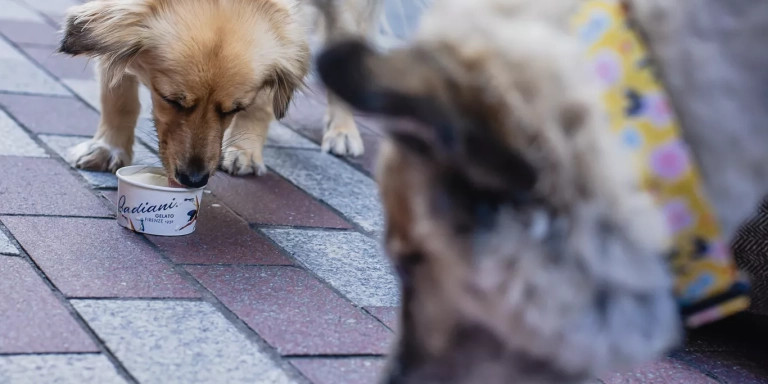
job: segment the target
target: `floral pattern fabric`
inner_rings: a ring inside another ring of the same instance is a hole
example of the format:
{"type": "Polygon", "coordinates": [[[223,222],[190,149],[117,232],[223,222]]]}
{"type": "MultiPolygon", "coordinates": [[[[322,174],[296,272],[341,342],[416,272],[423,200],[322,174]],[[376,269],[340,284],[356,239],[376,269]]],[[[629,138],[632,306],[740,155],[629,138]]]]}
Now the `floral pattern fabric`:
{"type": "Polygon", "coordinates": [[[636,166],[640,168],[643,185],[651,191],[662,208],[668,223],[674,234],[674,250],[669,259],[671,269],[675,276],[675,290],[688,326],[694,327],[714,321],[744,310],[749,306],[747,281],[736,268],[729,248],[720,235],[717,220],[703,190],[695,164],[682,137],[678,122],[662,85],[655,74],[646,48],[629,21],[626,9],[620,0],[586,0],[572,19],[572,30],[585,48],[592,69],[599,79],[612,130],[617,137],[617,144],[628,148],[636,166]]]}

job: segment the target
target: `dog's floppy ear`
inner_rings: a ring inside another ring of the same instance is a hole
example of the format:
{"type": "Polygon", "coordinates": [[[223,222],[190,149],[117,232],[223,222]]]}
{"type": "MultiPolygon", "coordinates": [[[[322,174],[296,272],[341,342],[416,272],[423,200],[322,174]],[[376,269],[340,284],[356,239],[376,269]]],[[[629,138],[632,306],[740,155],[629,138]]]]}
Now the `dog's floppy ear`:
{"type": "Polygon", "coordinates": [[[273,112],[276,119],[282,119],[286,114],[293,96],[297,89],[304,86],[304,79],[309,71],[311,63],[311,54],[308,45],[302,40],[295,41],[288,46],[289,53],[285,55],[291,59],[281,61],[273,71],[270,78],[268,77],[265,84],[267,88],[271,88],[273,95],[273,112]]]}
{"type": "Polygon", "coordinates": [[[113,84],[118,81],[126,68],[135,57],[141,52],[144,47],[146,27],[144,23],[151,11],[147,0],[104,0],[93,1],[68,9],[62,38],[60,43],[59,52],[75,56],[82,55],[101,58],[101,64],[106,68],[107,83],[113,84]]]}
{"type": "Polygon", "coordinates": [[[282,119],[286,114],[291,102],[294,92],[303,85],[303,78],[308,69],[289,70],[291,69],[281,67],[275,70],[273,76],[266,81],[266,86],[272,89],[273,95],[273,111],[276,119],[282,119]]]}

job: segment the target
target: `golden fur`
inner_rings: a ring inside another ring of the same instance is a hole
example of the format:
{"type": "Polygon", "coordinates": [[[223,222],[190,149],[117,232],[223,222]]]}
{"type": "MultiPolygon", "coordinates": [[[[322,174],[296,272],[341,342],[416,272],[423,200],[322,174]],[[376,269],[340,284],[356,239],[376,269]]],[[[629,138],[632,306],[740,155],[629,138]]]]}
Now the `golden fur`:
{"type": "Polygon", "coordinates": [[[566,18],[578,4],[578,0],[485,0],[481,1],[443,0],[428,12],[419,33],[408,47],[380,56],[359,42],[345,42],[326,51],[318,61],[322,78],[339,96],[364,111],[407,119],[390,122],[393,137],[382,151],[378,176],[387,218],[386,248],[401,276],[403,287],[400,339],[384,381],[388,383],[579,383],[608,370],[620,369],[657,358],[680,342],[680,322],[664,257],[670,246],[666,223],[649,194],[640,187],[635,169],[623,151],[610,141],[611,135],[593,76],[586,70],[583,51],[566,29],[566,18]]]}
{"type": "MultiPolygon", "coordinates": [[[[188,186],[202,186],[219,165],[230,173],[240,175],[267,172],[261,153],[270,121],[285,115],[293,94],[301,85],[309,69],[310,57],[304,11],[300,3],[290,0],[96,0],[74,7],[69,11],[60,50],[70,55],[86,55],[97,59],[101,90],[102,116],[95,138],[71,150],[71,162],[79,168],[112,171],[131,162],[135,127],[139,112],[138,85],[143,82],[152,92],[153,114],[159,140],[160,157],[169,176],[188,186]]],[[[357,132],[349,110],[342,103],[331,102],[324,147],[340,154],[362,154],[362,143],[357,132]]],[[[338,12],[355,15],[362,14],[358,9],[373,10],[366,13],[373,21],[379,0],[351,0],[338,12]]],[[[368,26],[371,21],[356,24],[344,29],[350,33],[364,33],[353,28],[368,26]]]]}

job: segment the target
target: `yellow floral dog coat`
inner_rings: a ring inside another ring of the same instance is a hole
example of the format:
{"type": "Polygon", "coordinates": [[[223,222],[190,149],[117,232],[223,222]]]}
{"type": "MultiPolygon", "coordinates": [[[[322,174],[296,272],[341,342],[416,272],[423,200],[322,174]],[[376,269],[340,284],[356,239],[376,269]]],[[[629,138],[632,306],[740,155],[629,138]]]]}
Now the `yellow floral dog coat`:
{"type": "Polygon", "coordinates": [[[629,148],[637,166],[642,169],[642,182],[656,197],[674,234],[674,249],[669,262],[675,277],[675,291],[687,325],[693,327],[714,321],[746,309],[750,304],[747,296],[748,284],[736,268],[728,245],[720,235],[717,220],[701,185],[696,167],[682,137],[678,122],[662,85],[651,66],[650,57],[639,35],[630,24],[623,3],[619,0],[586,0],[572,19],[572,30],[587,50],[589,62],[600,81],[613,132],[617,137],[617,144],[629,148]]]}

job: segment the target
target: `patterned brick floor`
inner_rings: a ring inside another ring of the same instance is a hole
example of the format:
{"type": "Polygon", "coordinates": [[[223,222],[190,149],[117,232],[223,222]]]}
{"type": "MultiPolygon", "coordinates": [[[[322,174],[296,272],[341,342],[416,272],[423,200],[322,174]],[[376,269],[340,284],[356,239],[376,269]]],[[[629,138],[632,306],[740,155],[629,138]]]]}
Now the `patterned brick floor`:
{"type": "MultiPolygon", "coordinates": [[[[135,235],[117,226],[113,218],[115,180],[113,175],[72,170],[61,158],[62,151],[92,134],[98,118],[98,88],[88,61],[54,56],[58,24],[64,9],[76,0],[0,0],[0,383],[335,383],[373,383],[394,335],[398,297],[396,280],[380,251],[381,209],[371,172],[381,135],[373,119],[359,118],[368,153],[360,159],[341,159],[320,153],[318,145],[325,99],[317,87],[298,97],[289,116],[271,130],[265,159],[272,172],[264,178],[235,178],[219,173],[208,186],[197,233],[181,239],[135,235]]],[[[605,376],[603,383],[768,383],[768,322],[744,316],[694,333],[686,348],[657,363],[634,371],[605,376]]],[[[156,163],[156,140],[147,120],[150,104],[146,102],[136,146],[138,163],[156,163]]]]}

